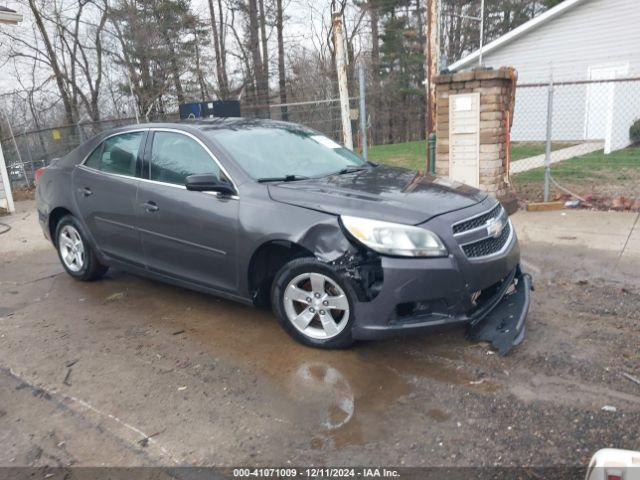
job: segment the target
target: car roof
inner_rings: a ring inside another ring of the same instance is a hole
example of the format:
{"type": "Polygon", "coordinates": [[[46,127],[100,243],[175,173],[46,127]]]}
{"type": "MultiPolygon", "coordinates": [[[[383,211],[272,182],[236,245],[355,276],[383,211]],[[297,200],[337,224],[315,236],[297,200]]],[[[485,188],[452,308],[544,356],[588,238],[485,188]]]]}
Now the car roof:
{"type": "Polygon", "coordinates": [[[231,117],[227,118],[217,118],[193,120],[186,120],[178,122],[164,123],[154,123],[134,124],[117,130],[124,131],[145,128],[174,128],[180,130],[186,130],[195,129],[208,132],[219,130],[230,130],[260,128],[288,128],[312,132],[309,128],[299,124],[268,119],[261,119],[238,117],[231,117]]]}

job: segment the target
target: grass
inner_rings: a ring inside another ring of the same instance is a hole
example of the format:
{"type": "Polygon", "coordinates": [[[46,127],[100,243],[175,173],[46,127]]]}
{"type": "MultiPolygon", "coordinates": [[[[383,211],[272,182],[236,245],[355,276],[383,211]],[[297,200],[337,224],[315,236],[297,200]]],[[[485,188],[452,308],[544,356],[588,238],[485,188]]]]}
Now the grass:
{"type": "MultiPolygon", "coordinates": [[[[546,150],[546,146],[544,142],[511,142],[510,161],[515,161],[539,155],[544,154],[546,150]]],[[[576,145],[576,142],[552,142],[551,147],[552,151],[576,145]]]]}
{"type": "Polygon", "coordinates": [[[369,160],[399,167],[409,168],[415,170],[426,171],[426,141],[415,141],[395,144],[370,146],[369,151],[369,160]]]}
{"type": "MultiPolygon", "coordinates": [[[[607,209],[613,205],[612,200],[621,197],[629,199],[640,199],[640,147],[636,146],[613,152],[608,155],[604,155],[603,151],[599,151],[572,158],[558,163],[551,166],[552,176],[562,187],[581,196],[594,198],[594,205],[607,209]]],[[[512,183],[519,198],[525,201],[540,201],[543,197],[544,168],[539,168],[512,176],[512,183]]],[[[551,184],[551,198],[565,193],[551,184]]]]}
{"type": "MultiPolygon", "coordinates": [[[[581,195],[589,194],[602,198],[615,198],[621,196],[640,199],[640,146],[635,146],[606,155],[600,151],[572,158],[552,165],[552,177],[564,187],[581,195]]],[[[426,153],[426,141],[415,141],[406,143],[372,146],[369,150],[369,160],[390,165],[425,171],[426,153]]],[[[526,201],[538,201],[542,199],[544,170],[540,168],[511,176],[511,180],[519,198],[526,201]]],[[[515,161],[544,153],[545,147],[544,142],[513,142],[511,146],[511,160],[515,161]]],[[[558,142],[552,144],[552,150],[568,147],[575,143],[558,142]]],[[[552,186],[552,196],[564,193],[552,186]]]]}
{"type": "MultiPolygon", "coordinates": [[[[369,148],[369,159],[373,161],[395,166],[408,168],[416,170],[426,170],[426,141],[415,141],[403,143],[373,146],[369,148]]],[[[546,151],[544,142],[513,142],[511,145],[511,160],[514,161],[542,154],[546,151]]],[[[575,144],[572,143],[558,142],[552,144],[552,150],[564,148],[575,144]]]]}
{"type": "MultiPolygon", "coordinates": [[[[609,180],[627,180],[630,174],[636,175],[640,173],[640,147],[631,147],[626,149],[619,150],[605,156],[602,150],[579,156],[554,164],[551,168],[552,174],[556,180],[569,180],[573,182],[580,180],[588,181],[609,180]]],[[[514,182],[542,182],[544,178],[544,168],[533,169],[514,176],[514,182]]]]}

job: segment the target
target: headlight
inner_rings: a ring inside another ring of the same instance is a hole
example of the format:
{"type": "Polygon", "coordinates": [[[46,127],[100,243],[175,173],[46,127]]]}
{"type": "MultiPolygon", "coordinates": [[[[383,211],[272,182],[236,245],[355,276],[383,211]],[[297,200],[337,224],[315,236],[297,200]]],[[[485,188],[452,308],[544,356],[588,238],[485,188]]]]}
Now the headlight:
{"type": "Polygon", "coordinates": [[[437,235],[425,229],[412,226],[392,223],[368,219],[348,216],[342,216],[341,220],[343,225],[352,236],[363,244],[375,251],[383,254],[400,256],[421,257],[439,257],[448,255],[447,249],[437,235]]]}

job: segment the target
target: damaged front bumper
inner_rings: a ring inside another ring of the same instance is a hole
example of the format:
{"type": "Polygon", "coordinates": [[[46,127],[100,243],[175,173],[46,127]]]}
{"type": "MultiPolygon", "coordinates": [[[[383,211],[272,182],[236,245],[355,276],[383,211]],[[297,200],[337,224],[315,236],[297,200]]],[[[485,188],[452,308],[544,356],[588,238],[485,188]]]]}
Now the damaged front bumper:
{"type": "Polygon", "coordinates": [[[523,340],[525,328],[525,320],[529,306],[532,281],[530,276],[522,271],[519,262],[519,249],[515,240],[510,248],[503,256],[479,263],[463,262],[454,257],[424,260],[412,260],[383,258],[381,267],[384,273],[383,285],[373,300],[359,302],[355,305],[356,319],[352,332],[355,339],[376,339],[405,334],[414,334],[426,331],[440,330],[454,326],[467,326],[469,338],[476,341],[487,341],[503,355],[523,340]]]}
{"type": "Polygon", "coordinates": [[[519,265],[514,272],[511,280],[505,282],[502,288],[496,296],[496,301],[481,313],[473,318],[470,323],[468,335],[471,340],[489,342],[502,355],[506,355],[513,346],[517,346],[523,341],[525,332],[525,321],[530,303],[530,293],[533,289],[532,279],[530,275],[521,271],[521,267],[519,265]]]}

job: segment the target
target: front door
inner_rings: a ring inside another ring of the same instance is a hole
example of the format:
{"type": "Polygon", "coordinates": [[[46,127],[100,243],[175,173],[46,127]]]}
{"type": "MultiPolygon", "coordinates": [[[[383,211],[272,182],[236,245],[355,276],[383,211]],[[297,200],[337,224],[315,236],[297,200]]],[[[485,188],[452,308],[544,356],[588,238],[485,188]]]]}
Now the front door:
{"type": "Polygon", "coordinates": [[[140,170],[141,158],[146,132],[139,131],[116,135],[107,139],[92,153],[84,164],[76,167],[73,174],[74,194],[79,211],[99,249],[109,256],[142,267],[144,263],[139,235],[136,229],[137,215],[137,197],[138,181],[137,174],[140,170]]]}
{"type": "Polygon", "coordinates": [[[140,182],[138,194],[138,223],[146,264],[149,269],[174,278],[225,291],[235,291],[237,287],[236,250],[238,214],[238,197],[219,197],[212,193],[189,191],[184,186],[186,177],[193,174],[215,174],[224,176],[217,162],[206,147],[194,137],[175,131],[160,131],[154,132],[150,140],[151,150],[146,155],[148,168],[147,179],[140,182]]]}

